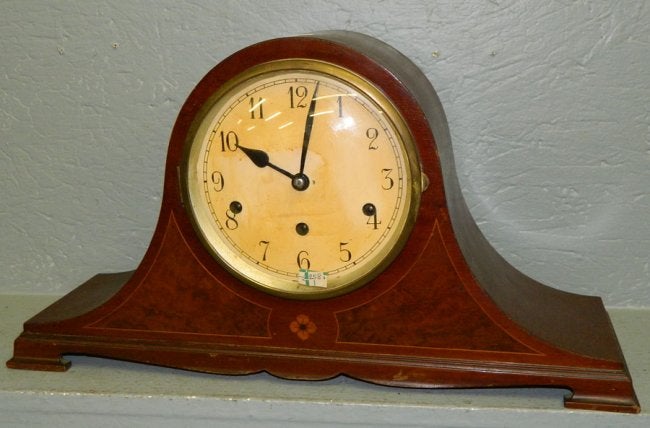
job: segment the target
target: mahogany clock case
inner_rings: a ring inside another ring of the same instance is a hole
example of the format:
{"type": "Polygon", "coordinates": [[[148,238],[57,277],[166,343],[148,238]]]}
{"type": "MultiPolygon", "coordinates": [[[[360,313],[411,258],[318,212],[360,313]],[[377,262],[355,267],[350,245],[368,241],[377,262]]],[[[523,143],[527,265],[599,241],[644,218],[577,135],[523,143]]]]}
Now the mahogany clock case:
{"type": "Polygon", "coordinates": [[[344,375],[384,385],[428,388],[451,387],[560,387],[572,390],[565,400],[566,407],[634,413],[640,410],[626,364],[611,323],[600,298],[566,293],[540,284],[513,268],[487,242],[469,213],[458,184],[446,118],[435,91],[423,73],[398,51],[371,37],[355,33],[338,31],[270,40],[249,46],[222,61],[199,82],[181,109],[172,132],[167,155],[162,206],[153,239],[140,265],[132,272],[96,275],[26,322],[14,345],[14,357],[6,363],[10,368],[63,371],[69,367],[65,354],[82,354],[222,374],[248,374],[264,371],[288,379],[324,379],[344,375]],[[184,204],[179,183],[179,173],[190,129],[203,105],[224,83],[259,63],[294,58],[306,58],[336,64],[372,82],[394,103],[417,143],[422,169],[430,183],[423,193],[415,225],[402,251],[382,273],[361,288],[336,297],[306,301],[274,296],[241,282],[216,262],[197,235],[184,204]]]}

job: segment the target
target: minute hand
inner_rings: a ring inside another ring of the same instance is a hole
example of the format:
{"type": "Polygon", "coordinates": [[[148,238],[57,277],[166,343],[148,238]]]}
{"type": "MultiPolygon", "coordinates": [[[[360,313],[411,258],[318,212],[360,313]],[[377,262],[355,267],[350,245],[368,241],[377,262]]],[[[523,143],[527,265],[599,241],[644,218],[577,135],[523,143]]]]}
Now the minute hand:
{"type": "Polygon", "coordinates": [[[320,82],[317,81],[315,86],[313,95],[310,103],[305,125],[302,146],[299,175],[302,176],[304,173],[306,159],[314,118],[315,106],[316,108],[317,95],[320,82]]]}

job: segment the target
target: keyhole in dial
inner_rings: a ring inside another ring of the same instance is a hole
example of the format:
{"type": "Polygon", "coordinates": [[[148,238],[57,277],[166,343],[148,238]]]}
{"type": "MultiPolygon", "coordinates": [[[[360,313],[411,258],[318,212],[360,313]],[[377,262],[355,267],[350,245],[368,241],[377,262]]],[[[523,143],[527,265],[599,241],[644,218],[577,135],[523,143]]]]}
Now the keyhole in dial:
{"type": "Polygon", "coordinates": [[[365,203],[362,208],[362,212],[367,216],[371,216],[375,215],[377,211],[375,205],[371,203],[365,203]]]}
{"type": "Polygon", "coordinates": [[[237,214],[241,213],[243,209],[242,204],[238,201],[232,201],[229,206],[230,211],[234,214],[237,214]]]}
{"type": "Polygon", "coordinates": [[[298,234],[298,235],[303,236],[307,235],[309,232],[309,226],[305,223],[301,222],[296,225],[295,229],[298,234]]]}

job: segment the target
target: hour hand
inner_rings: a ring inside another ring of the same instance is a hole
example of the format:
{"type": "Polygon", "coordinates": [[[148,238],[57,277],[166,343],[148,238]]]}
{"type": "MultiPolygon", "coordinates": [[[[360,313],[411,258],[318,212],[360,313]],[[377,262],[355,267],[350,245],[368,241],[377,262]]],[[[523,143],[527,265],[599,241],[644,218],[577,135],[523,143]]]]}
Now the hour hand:
{"type": "Polygon", "coordinates": [[[294,175],[270,162],[268,154],[264,151],[256,149],[249,148],[239,145],[237,147],[244,152],[249,159],[259,168],[269,167],[286,176],[293,179],[294,175]]]}

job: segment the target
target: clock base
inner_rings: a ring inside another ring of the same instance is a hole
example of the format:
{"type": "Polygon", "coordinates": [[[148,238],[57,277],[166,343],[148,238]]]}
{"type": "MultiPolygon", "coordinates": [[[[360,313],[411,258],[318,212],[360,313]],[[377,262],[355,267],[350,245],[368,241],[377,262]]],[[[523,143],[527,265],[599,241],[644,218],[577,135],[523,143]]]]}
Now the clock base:
{"type": "MultiPolygon", "coordinates": [[[[95,310],[100,302],[128,282],[133,272],[115,274],[101,274],[94,277],[26,322],[24,332],[15,340],[14,357],[7,362],[8,368],[45,371],[66,371],[71,363],[64,359],[65,355],[88,355],[217,374],[242,375],[265,371],[281,378],[300,380],[322,380],[342,375],[377,384],[398,387],[435,388],[540,387],[567,388],[572,392],[564,398],[566,408],[629,413],[637,413],[641,410],[624,363],[619,362],[618,367],[604,367],[610,364],[580,366],[574,362],[556,364],[532,355],[506,355],[494,353],[494,359],[462,357],[450,357],[449,350],[441,349],[428,355],[410,356],[389,353],[375,354],[345,350],[283,349],[271,346],[245,346],[229,343],[220,343],[209,337],[190,341],[178,341],[177,334],[169,332],[156,338],[148,337],[147,332],[131,331],[128,338],[117,337],[109,330],[90,329],[83,333],[74,328],[69,331],[59,328],[51,332],[59,322],[70,321],[59,317],[72,311],[81,314],[95,310]],[[81,295],[88,306],[84,308],[80,304],[81,295]]],[[[602,305],[595,305],[590,309],[599,316],[609,319],[602,305]]]]}

